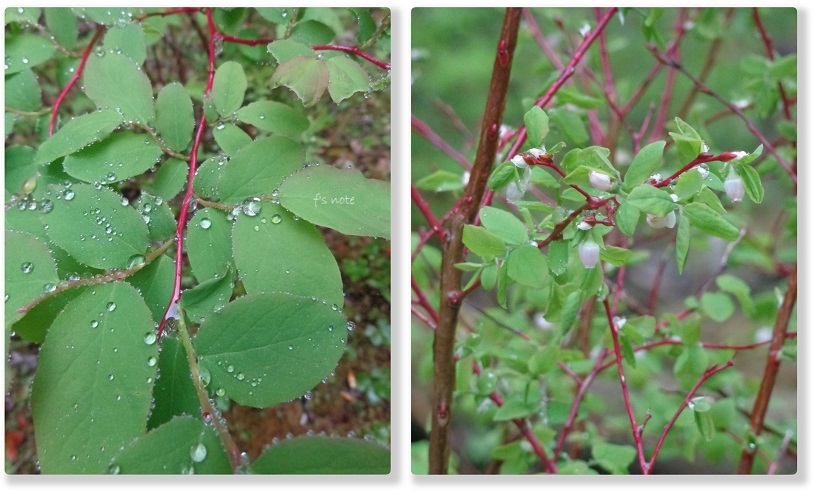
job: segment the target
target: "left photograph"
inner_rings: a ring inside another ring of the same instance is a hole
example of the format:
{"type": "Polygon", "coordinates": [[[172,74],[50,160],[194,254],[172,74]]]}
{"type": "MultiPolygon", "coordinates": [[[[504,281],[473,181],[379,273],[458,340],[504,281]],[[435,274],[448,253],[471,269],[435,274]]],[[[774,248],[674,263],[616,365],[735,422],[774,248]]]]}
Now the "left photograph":
{"type": "Polygon", "coordinates": [[[6,474],[390,474],[390,354],[390,9],[383,8],[51,8],[13,7],[5,9],[5,410],[6,474]]]}

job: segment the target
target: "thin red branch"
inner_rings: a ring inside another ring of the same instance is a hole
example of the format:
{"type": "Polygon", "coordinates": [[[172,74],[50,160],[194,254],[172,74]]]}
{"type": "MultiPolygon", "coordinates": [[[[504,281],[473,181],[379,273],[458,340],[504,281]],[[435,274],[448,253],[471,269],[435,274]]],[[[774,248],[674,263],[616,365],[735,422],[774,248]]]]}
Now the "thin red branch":
{"type": "Polygon", "coordinates": [[[563,71],[565,67],[563,63],[548,41],[542,34],[536,20],[531,12],[529,8],[523,8],[522,12],[527,25],[538,45],[553,65],[557,71],[563,71]]]}
{"type": "MultiPolygon", "coordinates": [[[[664,131],[668,121],[668,115],[672,98],[674,93],[674,88],[676,77],[676,69],[669,66],[665,84],[660,101],[660,104],[655,121],[650,140],[657,141],[664,131]]],[[[685,31],[685,9],[679,9],[674,27],[676,34],[675,41],[666,53],[673,58],[677,58],[679,53],[679,45],[685,31]]]]}
{"type": "MultiPolygon", "coordinates": [[[[769,59],[774,61],[775,55],[772,39],[767,32],[760,17],[757,7],[754,7],[752,13],[753,19],[760,34],[766,50],[769,59]]],[[[790,102],[786,94],[786,92],[781,82],[778,82],[778,86],[779,92],[783,106],[784,115],[787,120],[792,120],[792,116],[790,108],[790,102]]]]}
{"type": "Polygon", "coordinates": [[[454,149],[443,139],[437,134],[425,123],[420,119],[414,115],[411,115],[411,125],[412,129],[424,137],[438,149],[442,151],[460,164],[467,170],[471,169],[471,165],[469,161],[465,156],[454,149]]]}
{"type": "Polygon", "coordinates": [[[418,299],[418,302],[431,318],[433,322],[437,325],[439,320],[439,315],[429,302],[422,289],[418,285],[413,277],[411,277],[411,286],[418,299]]]}
{"type": "Polygon", "coordinates": [[[726,162],[730,161],[737,156],[732,152],[728,151],[717,155],[706,153],[699,154],[695,159],[688,163],[679,170],[668,177],[652,185],[657,188],[661,188],[669,185],[682,174],[700,164],[716,161],[726,162]]]}
{"type": "Polygon", "coordinates": [[[313,45],[311,48],[318,51],[326,50],[346,52],[360,57],[385,70],[390,70],[391,66],[388,62],[381,61],[362,51],[356,46],[325,45],[313,45]]]}
{"type": "Polygon", "coordinates": [[[708,368],[688,393],[680,406],[669,422],[665,425],[652,454],[652,456],[646,466],[648,470],[643,470],[644,474],[649,474],[653,467],[666,437],[680,415],[689,404],[700,387],[710,378],[716,374],[734,365],[732,359],[721,365],[713,365],[708,368]]]}
{"type": "Polygon", "coordinates": [[[100,25],[97,29],[93,37],[83,52],[79,63],[74,74],[66,85],[55,99],[50,119],[48,135],[53,135],[58,113],[61,103],[82,75],[85,65],[93,47],[105,31],[105,26],[100,25]]]}
{"type": "Polygon", "coordinates": [[[443,245],[446,241],[446,231],[437,219],[417,188],[411,183],[411,196],[414,203],[423,215],[431,227],[434,232],[439,238],[443,245]]]}
{"type": "MultiPolygon", "coordinates": [[[[177,226],[175,234],[176,242],[176,250],[174,284],[173,291],[157,330],[157,339],[160,339],[169,318],[177,317],[178,303],[180,301],[184,251],[184,236],[190,205],[193,199],[193,182],[197,166],[197,157],[207,123],[206,118],[202,109],[200,122],[194,139],[190,156],[189,169],[187,180],[187,188],[180,208],[177,226]]],[[[212,15],[211,9],[207,7],[206,12],[209,29],[208,72],[208,78],[204,94],[206,98],[211,93],[215,72],[215,43],[217,32],[212,15]]]]}

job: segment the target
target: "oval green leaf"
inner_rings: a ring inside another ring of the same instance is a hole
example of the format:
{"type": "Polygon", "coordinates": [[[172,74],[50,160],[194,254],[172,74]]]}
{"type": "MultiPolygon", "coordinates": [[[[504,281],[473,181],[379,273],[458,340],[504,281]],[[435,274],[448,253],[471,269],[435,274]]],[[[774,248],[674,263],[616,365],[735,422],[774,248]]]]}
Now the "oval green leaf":
{"type": "Polygon", "coordinates": [[[281,206],[264,201],[260,212],[254,218],[241,213],[234,226],[233,235],[234,256],[239,275],[248,293],[283,292],[301,296],[316,297],[330,304],[342,306],[344,301],[341,276],[336,261],[316,228],[305,220],[298,220],[281,206]],[[260,245],[267,254],[258,255],[260,245]]]}
{"type": "Polygon", "coordinates": [[[152,86],[149,79],[137,64],[127,56],[113,52],[98,56],[91,56],[86,64],[83,79],[85,93],[99,108],[112,109],[118,113],[124,121],[133,121],[146,124],[152,119],[154,114],[152,86]]]}
{"type": "Polygon", "coordinates": [[[684,207],[684,213],[689,220],[691,225],[707,233],[724,239],[730,241],[735,240],[739,235],[739,230],[722,216],[707,205],[699,202],[695,202],[684,207]]]}
{"type": "Polygon", "coordinates": [[[142,174],[156,164],[162,155],[162,151],[158,144],[151,138],[145,135],[128,132],[120,132],[112,135],[100,142],[91,145],[66,157],[63,164],[66,173],[75,178],[91,183],[109,184],[142,174]]]}
{"type": "Polygon", "coordinates": [[[229,61],[222,64],[216,71],[214,78],[212,90],[212,96],[215,107],[220,115],[225,116],[230,115],[239,109],[243,102],[247,86],[247,82],[245,74],[241,65],[237,62],[229,61]]]}
{"type": "Polygon", "coordinates": [[[338,311],[320,301],[284,293],[269,293],[245,296],[234,301],[207,319],[201,326],[194,342],[199,361],[210,370],[212,388],[224,389],[226,395],[240,404],[258,407],[267,407],[299,397],[314,387],[333,370],[344,351],[347,334],[346,321],[338,311]]]}
{"type": "Polygon", "coordinates": [[[287,209],[312,223],[331,228],[346,234],[390,238],[390,185],[386,182],[365,178],[358,170],[340,170],[331,166],[309,166],[286,179],[280,187],[280,202],[287,209]]]}
{"type": "Polygon", "coordinates": [[[58,246],[66,251],[77,260],[89,266],[104,269],[125,268],[128,264],[130,258],[136,255],[144,255],[149,241],[147,225],[134,209],[122,203],[121,196],[105,188],[96,190],[92,185],[75,185],[68,190],[73,194],[71,200],[61,199],[53,199],[53,210],[40,219],[47,228],[48,237],[58,246]]]}
{"type": "Polygon", "coordinates": [[[331,97],[335,103],[339,103],[357,92],[365,92],[369,90],[370,82],[370,78],[367,72],[361,67],[359,63],[345,56],[336,56],[328,60],[329,77],[328,86],[328,90],[331,97]]]}
{"type": "Polygon", "coordinates": [[[40,163],[49,163],[60,157],[65,156],[83,148],[89,144],[103,139],[122,123],[120,116],[114,110],[104,110],[79,116],[69,121],[39,147],[35,162],[40,163]]]}
{"type": "Polygon", "coordinates": [[[5,77],[5,104],[7,108],[13,108],[17,110],[31,112],[38,110],[42,107],[42,92],[36,77],[30,69],[24,69],[17,73],[5,77]]]}
{"type": "Polygon", "coordinates": [[[186,352],[184,348],[176,334],[166,333],[160,340],[161,347],[158,360],[158,373],[161,377],[156,380],[153,392],[154,406],[148,421],[148,429],[154,429],[170,421],[176,416],[186,415],[199,419],[201,418],[201,408],[191,374],[186,352]]]}
{"type": "Polygon", "coordinates": [[[179,83],[172,83],[162,88],[158,95],[156,102],[156,112],[155,127],[167,146],[176,151],[184,151],[190,143],[193,137],[194,125],[193,103],[185,88],[179,83]]]}
{"type": "Polygon", "coordinates": [[[174,281],[174,260],[166,255],[162,255],[125,280],[141,293],[147,306],[151,312],[155,323],[160,321],[167,307],[168,301],[172,293],[174,281]]]}
{"type": "Polygon", "coordinates": [[[501,238],[509,244],[514,245],[518,245],[528,242],[528,232],[526,226],[514,215],[507,211],[492,207],[486,206],[481,208],[479,215],[481,221],[483,225],[487,230],[501,238]]]}
{"type": "Polygon", "coordinates": [[[247,198],[268,195],[280,186],[284,179],[302,166],[304,159],[304,154],[301,146],[289,138],[277,136],[258,139],[244,147],[235,154],[224,167],[223,174],[218,186],[221,200],[227,203],[236,204],[247,198]]]}
{"type": "Polygon", "coordinates": [[[213,135],[221,150],[229,156],[234,156],[239,150],[252,142],[252,138],[245,132],[234,124],[220,123],[213,129],[213,135]]]}
{"type": "Polygon", "coordinates": [[[270,83],[273,87],[284,86],[288,87],[295,92],[305,106],[310,106],[316,103],[323,95],[329,84],[329,68],[325,61],[310,55],[300,55],[280,64],[272,75],[270,83]]]}
{"type": "Polygon", "coordinates": [[[231,234],[233,225],[224,212],[213,208],[205,208],[198,211],[189,222],[187,227],[186,244],[187,254],[193,273],[198,281],[202,282],[223,277],[232,262],[232,245],[231,234]]]}
{"type": "Polygon", "coordinates": [[[260,100],[243,107],[237,111],[237,116],[240,121],[254,126],[259,129],[292,137],[298,136],[309,128],[309,120],[299,111],[282,103],[265,100],[260,100]]]}
{"type": "Polygon", "coordinates": [[[158,358],[157,346],[145,344],[145,334],[154,329],[149,311],[135,289],[128,284],[119,282],[99,285],[69,302],[50,328],[40,351],[40,358],[33,386],[32,407],[38,456],[43,473],[52,474],[81,473],[90,474],[107,472],[110,460],[119,448],[145,432],[156,368],[149,365],[150,358],[158,358]]]}
{"type": "Polygon", "coordinates": [[[182,190],[187,179],[189,168],[187,162],[173,158],[166,161],[160,166],[154,177],[152,188],[154,194],[159,197],[166,200],[172,199],[182,190]]]}
{"type": "Polygon", "coordinates": [[[13,74],[23,70],[28,69],[43,63],[50,59],[56,49],[54,45],[45,38],[34,34],[20,34],[6,38],[5,46],[5,75],[13,74]]]}
{"type": "Polygon", "coordinates": [[[132,442],[113,458],[109,471],[118,474],[230,474],[232,470],[229,458],[215,430],[197,419],[187,416],[179,416],[132,442]]]}
{"type": "Polygon", "coordinates": [[[358,439],[331,437],[296,437],[279,443],[267,449],[251,466],[252,473],[262,474],[388,474],[390,470],[390,451],[381,445],[358,439]]]}
{"type": "Polygon", "coordinates": [[[642,184],[633,189],[625,202],[643,212],[653,214],[661,217],[666,215],[675,208],[675,204],[673,200],[667,192],[661,188],[657,188],[649,184],[642,184]]]}
{"type": "Polygon", "coordinates": [[[5,323],[7,327],[23,316],[17,310],[45,293],[47,284],[55,287],[59,280],[54,259],[47,245],[41,240],[29,234],[6,230],[5,236],[5,323]]]}

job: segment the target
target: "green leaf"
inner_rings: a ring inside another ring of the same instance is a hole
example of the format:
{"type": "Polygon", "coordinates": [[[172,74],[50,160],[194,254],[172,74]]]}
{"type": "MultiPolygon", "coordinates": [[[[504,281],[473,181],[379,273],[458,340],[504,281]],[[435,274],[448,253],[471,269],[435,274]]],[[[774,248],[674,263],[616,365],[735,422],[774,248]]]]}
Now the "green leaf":
{"type": "Polygon", "coordinates": [[[101,141],[88,146],[81,150],[66,157],[63,162],[64,171],[75,178],[91,183],[109,184],[142,174],[158,162],[162,154],[162,150],[154,140],[142,134],[137,134],[129,132],[116,133],[101,141]]]}
{"type": "Polygon", "coordinates": [[[192,380],[186,352],[177,335],[167,333],[160,339],[161,349],[158,360],[158,373],[161,377],[156,380],[153,392],[154,404],[148,423],[148,428],[153,429],[170,421],[176,416],[188,415],[197,419],[201,419],[201,410],[194,384],[192,380]]]}
{"type": "Polygon", "coordinates": [[[772,79],[779,81],[788,78],[795,80],[797,73],[797,54],[789,54],[771,61],[769,67],[769,74],[772,79]]]}
{"type": "Polygon", "coordinates": [[[339,103],[358,92],[365,92],[369,90],[370,82],[370,78],[367,72],[361,67],[359,63],[346,56],[340,55],[327,60],[329,73],[328,90],[331,97],[335,103],[339,103]]]}
{"type": "Polygon", "coordinates": [[[678,272],[681,275],[685,267],[689,251],[690,237],[690,222],[684,214],[679,214],[676,241],[676,257],[678,272]]]}
{"type": "Polygon", "coordinates": [[[22,111],[38,111],[42,106],[42,92],[36,77],[30,69],[23,69],[17,73],[6,76],[5,81],[5,103],[6,107],[22,111]]]}
{"type": "Polygon", "coordinates": [[[231,234],[233,225],[224,212],[213,208],[203,208],[196,212],[188,224],[186,238],[187,253],[191,268],[196,279],[200,282],[223,277],[232,263],[232,247],[231,234]]]}
{"type": "Polygon", "coordinates": [[[534,376],[539,376],[544,374],[556,367],[559,359],[560,348],[555,344],[549,344],[538,350],[529,361],[528,367],[534,376]]]}
{"type": "Polygon", "coordinates": [[[215,107],[220,115],[227,116],[237,111],[242,106],[247,86],[247,80],[243,68],[239,63],[232,61],[228,61],[219,66],[215,74],[212,90],[212,97],[215,107]]]}
{"type": "Polygon", "coordinates": [[[661,188],[657,188],[649,184],[642,184],[633,189],[625,203],[629,204],[643,212],[652,214],[662,217],[674,210],[675,204],[673,200],[667,192],[661,188]]]}
{"type": "Polygon", "coordinates": [[[164,142],[169,148],[179,152],[185,150],[189,145],[193,137],[194,125],[193,103],[185,88],[179,83],[172,83],[163,87],[159,93],[156,102],[156,112],[155,127],[164,142]]]}
{"type": "Polygon", "coordinates": [[[251,466],[251,471],[256,474],[387,474],[391,471],[390,460],[390,451],[382,446],[366,441],[356,439],[336,437],[297,437],[293,439],[285,440],[268,448],[264,452],[251,466]]]}
{"type": "Polygon", "coordinates": [[[5,75],[7,76],[39,65],[49,60],[56,50],[55,46],[44,37],[33,34],[25,33],[6,38],[5,45],[5,75]]]}
{"type": "Polygon", "coordinates": [[[717,194],[716,194],[708,188],[704,187],[699,194],[699,199],[706,204],[712,209],[720,214],[726,214],[726,210],[723,206],[717,194]]]}
{"type": "Polygon", "coordinates": [[[155,195],[165,200],[169,200],[175,197],[182,189],[186,182],[189,168],[186,162],[179,159],[171,158],[162,163],[155,175],[153,181],[152,190],[155,195]]]}
{"type": "Polygon", "coordinates": [[[698,430],[706,441],[711,441],[715,432],[715,427],[713,421],[713,416],[710,411],[714,403],[713,398],[708,396],[701,396],[693,399],[688,403],[688,407],[693,411],[694,419],[698,430]]]}
{"type": "Polygon", "coordinates": [[[121,124],[121,118],[114,110],[104,110],[79,116],[69,121],[40,145],[35,161],[39,163],[49,163],[60,157],[65,156],[83,148],[88,145],[104,138],[121,124]]]}
{"type": "Polygon", "coordinates": [[[444,170],[438,170],[428,175],[424,176],[413,184],[420,190],[427,190],[436,192],[440,192],[460,190],[464,188],[464,184],[462,181],[462,175],[444,170]]]}
{"type": "MultiPolygon", "coordinates": [[[[53,296],[37,304],[20,319],[13,324],[13,331],[23,339],[29,342],[37,344],[41,344],[44,340],[48,330],[58,314],[63,310],[66,304],[90,288],[86,286],[78,286],[53,296]]],[[[6,323],[10,324],[14,318],[6,316],[6,323]]],[[[7,285],[7,289],[6,294],[10,292],[7,285]]],[[[6,272],[10,272],[7,267],[6,272]]]]}
{"type": "Polygon", "coordinates": [[[133,203],[133,207],[137,210],[148,227],[150,241],[161,242],[167,240],[173,236],[177,227],[177,223],[174,215],[168,204],[162,200],[151,195],[143,191],[137,201],[133,203]]]}
{"type": "Polygon", "coordinates": [[[488,185],[490,189],[497,190],[509,184],[517,174],[515,165],[510,162],[504,162],[495,168],[490,175],[488,179],[488,185]]]}
{"type": "Polygon", "coordinates": [[[524,116],[524,122],[527,130],[528,142],[532,148],[540,147],[542,144],[549,131],[549,119],[544,110],[537,106],[533,106],[524,116]]]}
{"type": "Polygon", "coordinates": [[[302,112],[284,104],[266,100],[261,100],[252,103],[238,110],[237,116],[240,121],[254,126],[259,129],[292,137],[296,137],[308,130],[310,123],[302,112]]]}
{"type": "Polygon", "coordinates": [[[557,96],[558,104],[561,105],[572,104],[581,108],[588,109],[596,109],[600,107],[604,104],[603,100],[599,98],[587,95],[575,86],[566,86],[558,89],[557,96]]]}
{"type": "Polygon", "coordinates": [[[485,258],[490,258],[504,254],[506,248],[503,240],[483,227],[470,225],[465,225],[463,229],[462,240],[465,246],[475,254],[485,258]]]}
{"type": "Polygon", "coordinates": [[[17,22],[21,24],[36,24],[41,14],[42,10],[41,8],[35,8],[29,7],[27,8],[9,8],[5,9],[5,24],[9,24],[11,22],[17,22]]]}
{"type": "Polygon", "coordinates": [[[357,44],[362,45],[372,37],[377,28],[376,23],[368,9],[364,8],[348,8],[356,18],[358,27],[357,38],[357,44]]]}
{"type": "Polygon", "coordinates": [[[234,124],[221,122],[213,129],[213,135],[221,150],[229,156],[234,156],[239,150],[252,142],[252,138],[245,132],[234,124]]]}
{"type": "Polygon", "coordinates": [[[634,252],[630,250],[609,245],[604,245],[600,251],[600,259],[617,267],[626,264],[633,256],[634,252]]]}
{"type": "Polygon", "coordinates": [[[694,196],[701,190],[704,183],[700,173],[693,170],[683,173],[676,181],[673,191],[677,196],[681,200],[694,196]]]}
{"type": "Polygon", "coordinates": [[[296,220],[294,216],[279,205],[263,201],[261,211],[255,216],[239,215],[233,230],[233,240],[234,256],[238,272],[248,293],[283,292],[301,296],[315,297],[328,303],[342,306],[344,301],[341,276],[336,261],[316,228],[305,220],[296,220]],[[263,245],[264,250],[272,252],[297,252],[297,255],[258,255],[258,245],[263,245]]]}
{"type": "Polygon", "coordinates": [[[318,102],[329,85],[329,67],[325,60],[318,59],[311,55],[301,55],[281,63],[272,75],[270,82],[274,88],[281,86],[288,87],[295,92],[304,105],[308,107],[318,102]]]}
{"type": "Polygon", "coordinates": [[[579,146],[585,144],[589,139],[589,135],[582,119],[578,113],[574,111],[560,109],[558,110],[550,110],[549,117],[551,122],[558,131],[569,141],[579,146]]]}
{"type": "Polygon", "coordinates": [[[618,445],[606,443],[595,443],[592,447],[592,456],[599,466],[614,474],[622,474],[626,473],[628,467],[632,464],[636,457],[636,449],[628,445],[618,445]]]}
{"type": "Polygon", "coordinates": [[[72,8],[72,10],[81,18],[87,18],[99,24],[112,25],[123,25],[133,21],[134,11],[130,8],[117,8],[95,7],[72,8]]]}
{"type": "Polygon", "coordinates": [[[277,136],[273,136],[258,139],[238,151],[229,161],[224,168],[222,177],[219,184],[220,198],[224,203],[237,204],[246,198],[272,194],[274,190],[279,188],[284,179],[300,168],[304,161],[304,153],[301,146],[289,138],[277,136]]]}
{"type": "Polygon", "coordinates": [[[746,194],[755,203],[761,203],[764,197],[764,191],[759,173],[751,166],[737,162],[733,165],[742,179],[746,194]]]}
{"type": "Polygon", "coordinates": [[[640,217],[640,210],[634,206],[623,200],[615,214],[615,221],[618,228],[621,232],[627,236],[632,236],[634,233],[640,217]]]}
{"type": "Polygon", "coordinates": [[[139,255],[143,256],[148,246],[148,230],[144,221],[134,209],[122,203],[121,196],[105,188],[97,189],[90,185],[79,184],[66,191],[63,199],[53,200],[54,206],[51,212],[42,216],[42,221],[47,227],[48,237],[58,246],[66,251],[80,262],[90,266],[102,269],[113,269],[127,267],[132,256],[139,255]],[[73,198],[66,200],[72,192],[73,198]]]}
{"type": "Polygon", "coordinates": [[[330,43],[334,38],[335,34],[333,30],[325,24],[316,20],[302,20],[294,26],[291,32],[291,39],[300,42],[310,45],[320,45],[330,43]]]}
{"type": "Polygon", "coordinates": [[[18,145],[13,145],[5,148],[4,156],[5,160],[5,189],[8,194],[20,193],[23,189],[25,183],[37,174],[38,168],[34,161],[35,153],[34,149],[26,146],[18,145]]]}
{"type": "Polygon", "coordinates": [[[387,182],[365,178],[358,170],[340,170],[331,166],[309,166],[297,172],[285,180],[280,187],[279,198],[281,205],[293,213],[314,224],[334,229],[345,234],[390,238],[390,186],[387,182]]]}
{"type": "Polygon", "coordinates": [[[162,318],[173,290],[175,264],[173,259],[166,255],[162,255],[125,280],[141,293],[152,315],[153,321],[158,323],[162,318]]]}
{"type": "Polygon", "coordinates": [[[308,56],[313,58],[316,55],[309,45],[289,39],[282,39],[280,40],[276,40],[267,45],[268,52],[272,54],[279,64],[287,61],[299,56],[308,56]]]}
{"type": "Polygon", "coordinates": [[[498,305],[507,310],[507,302],[508,274],[508,264],[505,262],[498,267],[496,292],[498,305]]]}
{"type": "Polygon", "coordinates": [[[540,251],[537,247],[527,244],[519,247],[511,251],[507,259],[507,273],[510,278],[521,284],[533,288],[540,289],[546,286],[548,275],[548,264],[547,259],[540,251]]]}
{"type": "Polygon", "coordinates": [[[229,458],[217,434],[213,428],[205,425],[201,420],[188,416],[178,416],[129,444],[113,458],[109,470],[118,474],[230,474],[232,470],[229,458]]]}
{"type": "Polygon", "coordinates": [[[564,303],[561,313],[561,334],[565,334],[571,327],[574,323],[577,317],[582,300],[581,299],[579,291],[574,291],[568,295],[564,303]]]}
{"type": "Polygon", "coordinates": [[[200,165],[195,174],[193,181],[193,188],[196,194],[202,197],[217,200],[220,198],[219,187],[220,181],[223,176],[223,172],[227,162],[226,158],[222,156],[213,156],[200,165]]]}
{"type": "Polygon", "coordinates": [[[628,170],[625,175],[624,184],[629,187],[634,187],[643,183],[659,168],[663,154],[666,142],[661,140],[647,145],[640,150],[634,158],[628,170]]]}
{"type": "Polygon", "coordinates": [[[227,304],[233,292],[233,286],[234,278],[230,269],[223,276],[210,279],[202,282],[193,288],[184,290],[181,299],[181,305],[185,310],[187,317],[192,321],[196,323],[202,323],[207,317],[227,304]]]}
{"type": "Polygon", "coordinates": [[[540,185],[552,189],[559,189],[561,184],[554,176],[541,167],[533,167],[530,178],[530,182],[534,184],[540,185]]]}
{"type": "Polygon", "coordinates": [[[226,305],[223,309],[209,317],[201,326],[194,342],[199,361],[210,370],[212,388],[224,389],[225,395],[241,404],[256,407],[267,407],[299,397],[314,387],[333,370],[344,351],[347,334],[346,321],[339,311],[317,300],[285,293],[268,293],[244,296],[226,305]]]}
{"type": "Polygon", "coordinates": [[[144,72],[128,56],[112,52],[101,57],[97,56],[90,56],[86,65],[83,76],[83,81],[85,94],[101,109],[114,109],[124,121],[135,121],[139,123],[147,124],[154,117],[153,93],[150,81],[144,72]]]}
{"type": "Polygon", "coordinates": [[[507,243],[511,245],[520,245],[529,242],[529,234],[526,227],[516,216],[509,212],[492,207],[486,206],[481,208],[479,215],[481,221],[485,228],[492,233],[498,236],[507,243]]]}
{"type": "Polygon", "coordinates": [[[739,235],[739,230],[718,213],[707,205],[699,202],[687,204],[684,208],[684,213],[688,218],[693,226],[707,233],[724,239],[730,241],[737,239],[739,235]]]}
{"type": "Polygon", "coordinates": [[[552,273],[557,276],[561,275],[567,271],[569,259],[569,246],[567,241],[554,241],[549,244],[548,254],[549,264],[549,268],[552,273]]]}
{"type": "Polygon", "coordinates": [[[493,421],[509,421],[515,419],[524,418],[536,412],[536,406],[532,406],[524,402],[522,402],[516,399],[512,399],[507,401],[504,405],[498,408],[493,417],[493,421]]]}
{"type": "Polygon", "coordinates": [[[702,310],[705,315],[716,322],[722,323],[731,317],[734,311],[734,307],[730,298],[725,293],[712,293],[708,292],[703,294],[700,300],[702,310]]]}
{"type": "Polygon", "coordinates": [[[59,283],[55,262],[49,249],[43,241],[29,234],[6,230],[5,235],[5,323],[7,327],[23,316],[17,310],[45,293],[45,286],[59,283]]]}
{"type": "Polygon", "coordinates": [[[746,282],[739,278],[729,274],[725,274],[716,277],[716,283],[720,290],[734,295],[739,302],[745,314],[751,317],[755,314],[756,308],[751,296],[751,291],[750,287],[746,282]]]}
{"type": "Polygon", "coordinates": [[[112,26],[106,31],[104,39],[103,47],[105,51],[124,54],[130,58],[138,65],[144,64],[146,57],[146,45],[144,32],[140,23],[132,23],[122,26],[112,26]]]}
{"type": "Polygon", "coordinates": [[[46,27],[54,37],[55,41],[67,49],[71,49],[76,46],[78,37],[78,29],[76,17],[69,8],[57,7],[50,7],[44,9],[46,27]]]}
{"type": "Polygon", "coordinates": [[[110,460],[118,449],[144,433],[148,416],[156,367],[149,364],[158,357],[156,345],[145,344],[145,335],[154,330],[149,311],[135,289],[127,283],[118,282],[98,285],[69,302],[53,323],[40,350],[40,357],[32,391],[32,407],[38,456],[43,474],[87,473],[106,473],[110,460]]]}

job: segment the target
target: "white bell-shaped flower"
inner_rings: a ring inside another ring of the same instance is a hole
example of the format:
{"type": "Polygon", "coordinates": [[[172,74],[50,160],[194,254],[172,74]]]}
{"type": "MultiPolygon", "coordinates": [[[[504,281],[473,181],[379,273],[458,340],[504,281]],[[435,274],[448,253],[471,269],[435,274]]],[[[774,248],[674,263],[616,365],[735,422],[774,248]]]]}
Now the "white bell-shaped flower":
{"type": "Polygon", "coordinates": [[[591,239],[587,239],[578,246],[578,253],[582,263],[587,270],[595,267],[599,261],[599,255],[600,249],[598,244],[591,239]]]}
{"type": "Polygon", "coordinates": [[[676,216],[675,211],[670,211],[667,215],[663,216],[658,216],[651,214],[646,214],[646,222],[652,227],[656,229],[666,228],[674,228],[676,224],[676,216]]]}
{"type": "Polygon", "coordinates": [[[743,199],[745,192],[744,185],[741,177],[732,170],[724,182],[724,188],[727,195],[733,202],[739,202],[743,199]]]}
{"type": "Polygon", "coordinates": [[[593,170],[591,170],[589,174],[589,181],[592,187],[602,191],[609,191],[612,187],[612,181],[610,176],[604,173],[593,170]]]}

